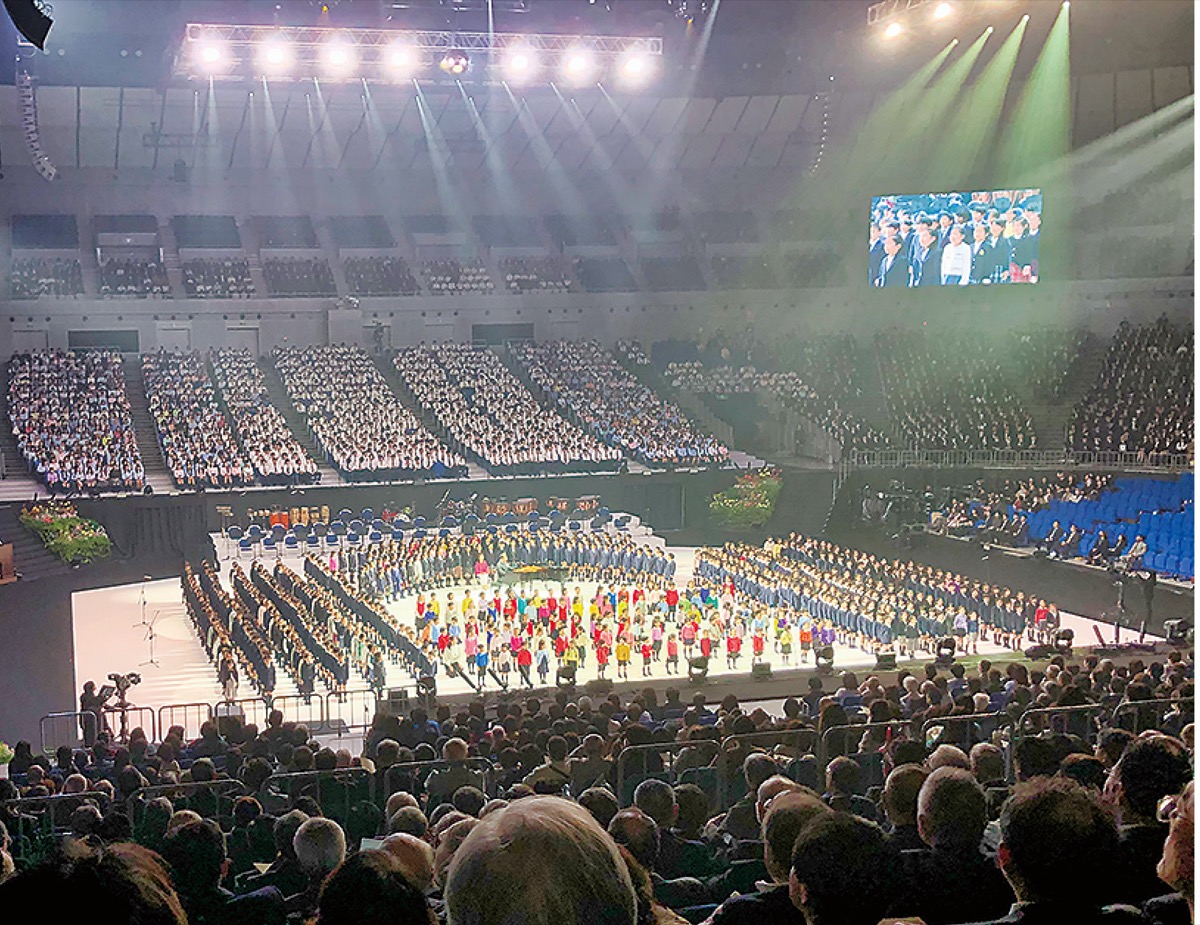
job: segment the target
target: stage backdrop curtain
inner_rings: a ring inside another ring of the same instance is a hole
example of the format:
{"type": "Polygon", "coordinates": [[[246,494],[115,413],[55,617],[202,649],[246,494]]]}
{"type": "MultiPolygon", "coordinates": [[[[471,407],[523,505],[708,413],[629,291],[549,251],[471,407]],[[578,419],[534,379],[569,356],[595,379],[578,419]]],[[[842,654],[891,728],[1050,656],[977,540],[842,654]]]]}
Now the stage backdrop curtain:
{"type": "Polygon", "coordinates": [[[161,498],[152,496],[124,499],[119,503],[96,501],[81,501],[76,503],[82,515],[94,518],[103,524],[113,544],[114,556],[125,559],[193,558],[209,554],[210,542],[207,533],[206,503],[202,494],[161,498]]]}

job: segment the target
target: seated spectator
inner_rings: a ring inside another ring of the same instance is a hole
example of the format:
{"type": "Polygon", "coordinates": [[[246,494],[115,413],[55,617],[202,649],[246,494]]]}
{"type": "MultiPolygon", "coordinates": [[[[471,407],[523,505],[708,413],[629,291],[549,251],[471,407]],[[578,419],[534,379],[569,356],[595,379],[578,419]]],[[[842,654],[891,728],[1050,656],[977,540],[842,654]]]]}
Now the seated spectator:
{"type": "Polygon", "coordinates": [[[344,833],[339,824],[327,818],[313,817],[301,824],[294,837],[294,846],[297,863],[308,880],[302,892],[288,898],[288,915],[307,919],[318,912],[318,901],[322,888],[330,874],[346,859],[346,842],[344,833]]]}
{"type": "Polygon", "coordinates": [[[521,293],[531,291],[540,291],[562,293],[570,291],[571,285],[569,264],[561,257],[553,255],[538,257],[506,257],[499,260],[499,269],[504,279],[505,288],[512,293],[521,293]]]}
{"type": "Polygon", "coordinates": [[[431,295],[440,295],[470,293],[489,293],[493,291],[494,285],[482,263],[477,260],[465,262],[452,258],[423,261],[422,269],[428,284],[428,290],[431,295]]]}
{"type": "Polygon", "coordinates": [[[359,296],[410,296],[419,294],[421,290],[412,271],[402,257],[386,255],[373,255],[360,257],[347,257],[343,265],[347,283],[352,293],[359,296]]]}
{"type": "Polygon", "coordinates": [[[1194,856],[1194,782],[1190,780],[1177,800],[1163,801],[1159,814],[1168,818],[1168,833],[1157,869],[1160,879],[1175,892],[1171,895],[1155,898],[1144,904],[1143,909],[1157,925],[1186,925],[1194,920],[1195,861],[1194,856]]]}
{"type": "Polygon", "coordinates": [[[228,258],[198,259],[184,260],[181,265],[185,290],[189,298],[249,298],[256,295],[248,260],[244,258],[228,258]]]}
{"type": "Polygon", "coordinates": [[[170,296],[170,285],[164,265],[159,260],[143,260],[130,258],[104,260],[99,265],[100,284],[99,293],[102,298],[158,298],[170,296]]]}
{"type": "Polygon", "coordinates": [[[228,488],[253,484],[254,472],[234,438],[229,422],[218,405],[212,380],[197,354],[172,354],[161,351],[143,356],[142,369],[150,415],[154,421],[164,460],[177,486],[187,489],[208,488],[228,488]]]}
{"type": "Polygon", "coordinates": [[[76,298],[84,294],[81,265],[78,259],[56,258],[19,258],[13,260],[10,272],[10,297],[15,300],[33,300],[41,297],[76,298]]]}
{"type": "Polygon", "coordinates": [[[635,925],[636,900],[629,873],[612,840],[585,810],[559,797],[531,797],[517,801],[479,822],[461,844],[451,865],[445,891],[449,925],[498,925],[518,921],[528,925],[635,925]],[[556,858],[558,863],[546,865],[545,858],[556,858]]]}
{"type": "Polygon", "coordinates": [[[1152,324],[1134,326],[1123,320],[1114,336],[1097,380],[1075,409],[1067,431],[1067,447],[1078,452],[1121,452],[1145,455],[1159,453],[1186,454],[1194,441],[1194,334],[1191,327],[1180,327],[1163,316],[1152,324]]]}
{"type": "Polygon", "coordinates": [[[919,833],[917,823],[918,799],[922,786],[930,773],[922,766],[915,764],[904,764],[893,769],[886,778],[882,796],[882,807],[890,829],[890,841],[899,850],[921,850],[926,846],[919,833]]]}
{"type": "Polygon", "coordinates": [[[249,460],[258,479],[268,485],[289,484],[293,481],[311,485],[321,480],[317,464],[312,460],[291,431],[282,413],[271,403],[263,371],[247,349],[224,348],[211,353],[210,357],[221,399],[232,420],[238,443],[249,460]]]}
{"type": "Polygon", "coordinates": [[[828,805],[836,811],[852,813],[872,821],[876,818],[876,810],[873,804],[859,793],[861,785],[861,768],[858,762],[849,757],[841,756],[833,759],[826,768],[826,791],[823,798],[828,805]]]}
{"type": "Polygon", "coordinates": [[[144,483],[145,474],[135,438],[120,354],[99,351],[82,353],[56,351],[30,354],[14,354],[9,363],[8,413],[16,444],[32,473],[53,491],[73,492],[113,490],[140,490],[144,483]]]}
{"type": "Polygon", "coordinates": [[[269,294],[273,296],[294,297],[336,296],[336,286],[332,271],[324,258],[268,258],[263,259],[262,268],[269,294]]]}
{"type": "Polygon", "coordinates": [[[389,850],[367,850],[351,855],[332,871],[321,890],[318,908],[317,925],[396,925],[436,925],[436,919],[422,892],[410,878],[399,860],[389,850]]]}
{"type": "Polygon", "coordinates": [[[1074,782],[1059,778],[1040,778],[1018,784],[1000,817],[1001,841],[997,860],[1018,901],[1009,915],[993,920],[995,925],[1026,922],[1059,921],[1065,913],[1070,921],[1088,925],[1092,923],[1133,923],[1146,921],[1137,911],[1124,906],[1104,910],[1112,891],[1105,888],[1116,869],[1118,851],[1117,834],[1111,816],[1106,813],[1097,796],[1074,782]]]}
{"type": "Polygon", "coordinates": [[[807,925],[876,925],[884,916],[892,899],[897,855],[878,826],[856,816],[839,812],[817,818],[802,828],[796,838],[789,880],[789,893],[793,905],[800,910],[807,925]]]}
{"type": "Polygon", "coordinates": [[[918,800],[918,829],[927,848],[907,851],[903,854],[903,887],[891,910],[896,914],[919,917],[929,925],[941,925],[1003,915],[1013,902],[1013,894],[992,860],[985,857],[980,850],[987,819],[986,799],[983,789],[967,770],[944,767],[932,772],[922,786],[918,800]]]}
{"type": "Polygon", "coordinates": [[[679,408],[665,402],[637,380],[596,343],[554,342],[516,345],[516,354],[535,386],[572,415],[577,423],[611,446],[620,446],[645,463],[678,466],[721,464],[728,460],[728,450],[713,437],[698,430],[679,408]]]}

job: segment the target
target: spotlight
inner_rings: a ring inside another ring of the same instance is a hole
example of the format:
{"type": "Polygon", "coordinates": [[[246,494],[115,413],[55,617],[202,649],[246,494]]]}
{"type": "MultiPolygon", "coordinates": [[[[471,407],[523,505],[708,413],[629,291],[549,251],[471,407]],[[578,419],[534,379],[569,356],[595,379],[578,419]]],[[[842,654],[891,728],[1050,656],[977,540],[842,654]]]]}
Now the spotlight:
{"type": "Polygon", "coordinates": [[[537,63],[533,50],[523,47],[509,50],[504,62],[504,69],[507,77],[511,80],[518,82],[529,79],[537,70],[537,63]]]}
{"type": "Polygon", "coordinates": [[[887,26],[884,32],[884,37],[887,39],[893,39],[900,35],[904,30],[900,23],[894,22],[887,26]]]}
{"type": "Polygon", "coordinates": [[[459,50],[455,50],[445,54],[439,62],[440,69],[449,74],[456,76],[460,76],[468,70],[470,65],[470,59],[466,52],[459,50]]]}
{"type": "Polygon", "coordinates": [[[352,70],[356,61],[355,47],[349,42],[338,38],[327,44],[322,51],[323,62],[330,71],[340,74],[345,74],[352,70]]]}
{"type": "Polygon", "coordinates": [[[226,48],[223,43],[215,40],[206,40],[197,46],[196,57],[204,70],[210,72],[214,72],[221,68],[225,62],[226,54],[226,48]]]}
{"type": "Polygon", "coordinates": [[[262,47],[260,58],[265,70],[271,73],[282,73],[288,69],[292,60],[292,50],[289,43],[280,37],[267,41],[262,47]]]}
{"type": "Polygon", "coordinates": [[[567,78],[576,83],[586,82],[595,72],[595,59],[593,54],[585,49],[576,49],[567,53],[563,63],[563,69],[567,78]]]}
{"type": "Polygon", "coordinates": [[[994,31],[994,27],[989,25],[985,31],[985,34],[988,35],[992,34],[994,31]]]}
{"type": "Polygon", "coordinates": [[[651,77],[653,68],[651,61],[644,55],[635,52],[625,57],[621,64],[620,71],[620,77],[626,83],[636,85],[644,83],[651,77]]]}
{"type": "Polygon", "coordinates": [[[1024,22],[1028,22],[1030,18],[1030,14],[1024,14],[1022,17],[1021,21],[1024,22]]]}
{"type": "Polygon", "coordinates": [[[404,43],[396,43],[390,47],[386,53],[384,59],[389,70],[395,75],[401,77],[407,76],[417,64],[417,58],[413,48],[404,43]]]}
{"type": "Polygon", "coordinates": [[[944,19],[953,14],[954,9],[951,3],[947,2],[943,2],[938,4],[933,13],[933,18],[939,20],[944,19]]]}

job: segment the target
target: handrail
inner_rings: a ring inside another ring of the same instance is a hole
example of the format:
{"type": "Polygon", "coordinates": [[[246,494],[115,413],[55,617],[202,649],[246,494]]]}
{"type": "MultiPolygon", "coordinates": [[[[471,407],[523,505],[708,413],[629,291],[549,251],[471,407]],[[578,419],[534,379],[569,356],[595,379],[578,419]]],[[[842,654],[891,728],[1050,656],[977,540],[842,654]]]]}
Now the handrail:
{"type": "MultiPolygon", "coordinates": [[[[403,790],[412,794],[412,789],[407,789],[395,780],[403,774],[410,775],[418,782],[416,789],[424,789],[429,776],[432,772],[448,770],[454,767],[465,767],[469,770],[482,772],[484,779],[483,791],[489,797],[496,797],[496,771],[491,762],[484,758],[474,757],[461,761],[440,760],[404,762],[389,766],[384,775],[384,793],[376,793],[376,799],[382,806],[391,794],[403,790]]],[[[427,805],[426,810],[432,810],[437,804],[427,805]]],[[[449,800],[450,794],[445,794],[445,800],[449,800]]]]}
{"type": "Polygon", "coordinates": [[[185,737],[198,737],[200,725],[213,719],[214,711],[211,704],[204,702],[192,702],[180,704],[168,704],[160,706],[158,712],[158,727],[162,732],[165,738],[167,731],[173,725],[183,725],[185,737]],[[163,716],[169,716],[171,720],[175,720],[177,711],[183,711],[183,723],[166,722],[163,716]],[[194,732],[189,729],[189,721],[194,718],[199,720],[196,724],[194,732]]]}
{"type": "Polygon", "coordinates": [[[1035,736],[1048,729],[1055,732],[1066,732],[1071,719],[1079,716],[1087,725],[1084,737],[1091,739],[1098,732],[1099,724],[1093,721],[1111,714],[1113,707],[1101,704],[1083,704],[1074,706],[1037,708],[1027,710],[1021,715],[1014,728],[1014,738],[1035,736]]]}
{"type": "Polygon", "coordinates": [[[373,775],[363,767],[278,773],[272,774],[263,784],[257,796],[267,811],[286,811],[297,795],[297,784],[302,796],[314,783],[316,790],[315,797],[323,812],[343,825],[349,821],[354,803],[353,794],[355,786],[365,786],[365,795],[368,800],[373,798],[372,789],[373,775]],[[322,783],[343,784],[348,786],[338,788],[344,798],[340,805],[327,805],[331,794],[336,795],[336,788],[323,788],[322,783]],[[280,786],[286,788],[286,793],[279,793],[280,786]],[[278,805],[282,799],[285,803],[278,805]]]}
{"type": "MultiPolygon", "coordinates": [[[[630,805],[632,796],[626,801],[627,767],[633,757],[652,754],[670,754],[673,758],[687,748],[702,747],[707,744],[714,751],[714,758],[720,752],[721,743],[713,740],[703,739],[680,742],[677,741],[628,746],[622,748],[617,756],[615,774],[616,797],[621,805],[630,805]]],[[[668,783],[673,785],[677,782],[673,760],[664,763],[664,773],[668,773],[668,783]]]]}
{"type": "MultiPolygon", "coordinates": [[[[240,780],[224,778],[207,781],[194,781],[154,785],[140,788],[127,802],[128,813],[132,822],[136,823],[148,802],[160,796],[166,797],[173,802],[199,794],[210,793],[217,798],[230,795],[247,795],[248,791],[240,780]]],[[[176,805],[176,809],[183,808],[176,805]]]]}
{"type": "Polygon", "coordinates": [[[1109,468],[1125,470],[1162,471],[1174,472],[1191,469],[1192,455],[1176,453],[1088,452],[1037,450],[974,450],[906,449],[868,450],[853,449],[846,455],[847,466],[857,469],[915,467],[942,468],[976,467],[1025,468],[1109,468]]]}
{"type": "Polygon", "coordinates": [[[831,746],[836,738],[854,734],[860,741],[865,733],[880,732],[886,734],[893,729],[906,738],[912,738],[912,721],[908,719],[898,719],[884,722],[857,724],[853,723],[830,726],[822,735],[820,756],[822,763],[828,763],[831,757],[849,753],[844,749],[836,752],[831,746]]]}
{"type": "MultiPolygon", "coordinates": [[[[1194,697],[1181,697],[1179,698],[1165,698],[1135,701],[1126,701],[1120,704],[1114,709],[1111,721],[1113,725],[1128,728],[1122,725],[1121,721],[1124,716],[1131,715],[1133,719],[1131,732],[1136,735],[1144,731],[1141,727],[1141,720],[1147,709],[1163,707],[1168,708],[1186,708],[1187,721],[1191,723],[1194,712],[1194,697]]],[[[1166,710],[1157,710],[1155,722],[1160,723],[1166,710]]],[[[1146,729],[1153,729],[1158,727],[1150,724],[1146,729]]]]}
{"type": "Polygon", "coordinates": [[[64,831],[70,824],[69,815],[81,805],[90,803],[98,806],[103,814],[110,801],[103,792],[91,790],[82,793],[62,794],[43,797],[30,797],[0,801],[0,810],[12,810],[5,823],[12,841],[10,849],[14,860],[20,864],[35,860],[42,852],[36,839],[53,840],[57,830],[64,831]],[[65,817],[57,810],[61,806],[70,808],[65,817]]]}
{"type": "Polygon", "coordinates": [[[921,732],[921,739],[927,746],[932,742],[931,735],[937,729],[951,730],[957,727],[966,729],[968,735],[965,739],[951,734],[955,740],[950,742],[941,742],[937,744],[952,744],[968,752],[973,745],[988,741],[990,736],[985,733],[976,738],[975,732],[984,724],[994,723],[993,732],[1012,723],[1011,719],[1005,711],[995,712],[951,715],[930,718],[924,722],[921,732]]]}

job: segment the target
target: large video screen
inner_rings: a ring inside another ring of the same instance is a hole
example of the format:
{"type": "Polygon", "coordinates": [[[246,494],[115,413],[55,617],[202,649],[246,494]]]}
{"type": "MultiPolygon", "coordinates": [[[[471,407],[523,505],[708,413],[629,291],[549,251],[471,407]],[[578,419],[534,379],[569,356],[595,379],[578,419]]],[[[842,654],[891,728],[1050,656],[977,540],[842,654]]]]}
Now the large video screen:
{"type": "Polygon", "coordinates": [[[869,248],[869,273],[871,286],[899,287],[993,285],[1037,282],[1042,204],[1041,189],[1026,189],[880,196],[872,199],[869,248]]]}

